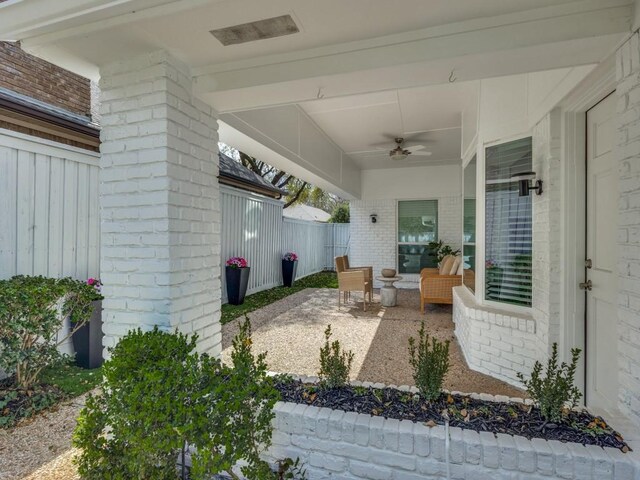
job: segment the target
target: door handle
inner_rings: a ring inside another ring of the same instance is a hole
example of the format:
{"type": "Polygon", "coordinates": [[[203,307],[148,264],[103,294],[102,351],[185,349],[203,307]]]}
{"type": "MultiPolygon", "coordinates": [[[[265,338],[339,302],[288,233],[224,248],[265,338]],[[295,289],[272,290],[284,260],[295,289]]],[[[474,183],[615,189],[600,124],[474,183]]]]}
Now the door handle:
{"type": "Polygon", "coordinates": [[[590,291],[592,290],[593,286],[592,281],[590,280],[585,281],[587,282],[579,283],[579,288],[583,290],[590,291]]]}

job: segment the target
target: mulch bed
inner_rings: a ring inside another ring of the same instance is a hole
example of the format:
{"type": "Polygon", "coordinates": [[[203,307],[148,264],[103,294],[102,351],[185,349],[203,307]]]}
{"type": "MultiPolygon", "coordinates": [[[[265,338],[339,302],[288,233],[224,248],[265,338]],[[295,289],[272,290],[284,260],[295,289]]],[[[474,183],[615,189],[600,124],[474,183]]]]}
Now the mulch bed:
{"type": "Polygon", "coordinates": [[[7,378],[0,381],[0,428],[8,428],[13,426],[21,420],[32,416],[37,413],[54,405],[64,398],[64,393],[57,387],[49,385],[39,385],[29,390],[23,390],[13,387],[12,379],[7,378]]]}
{"type": "Polygon", "coordinates": [[[571,411],[562,422],[557,424],[546,422],[542,417],[538,408],[520,403],[506,403],[478,400],[467,396],[444,394],[435,402],[428,403],[421,401],[419,395],[390,388],[381,389],[351,386],[333,389],[326,389],[316,384],[306,384],[298,380],[276,380],[276,388],[280,391],[283,401],[354,412],[389,418],[425,423],[430,426],[446,423],[443,416],[444,410],[448,412],[450,426],[474,430],[523,436],[529,439],[537,438],[616,448],[624,452],[631,451],[620,434],[609,427],[601,417],[595,417],[585,411],[571,411]]]}

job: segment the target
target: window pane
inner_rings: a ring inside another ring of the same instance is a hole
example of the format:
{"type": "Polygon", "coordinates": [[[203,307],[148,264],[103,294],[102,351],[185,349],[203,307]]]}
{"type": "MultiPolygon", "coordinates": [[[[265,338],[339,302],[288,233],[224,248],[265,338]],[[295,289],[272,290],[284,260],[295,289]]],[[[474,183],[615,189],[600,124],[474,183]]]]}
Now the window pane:
{"type": "Polygon", "coordinates": [[[437,224],[438,220],[438,200],[419,200],[415,201],[398,201],[398,273],[419,273],[422,268],[437,266],[437,261],[435,257],[427,246],[429,242],[437,240],[438,236],[437,224]]]}
{"type": "Polygon", "coordinates": [[[476,247],[475,248],[476,234],[476,172],[477,164],[475,155],[464,170],[464,195],[463,218],[463,247],[462,251],[464,264],[463,277],[463,282],[471,291],[475,291],[476,247]]]}
{"type": "Polygon", "coordinates": [[[485,213],[486,232],[485,271],[485,299],[524,306],[531,306],[532,216],[532,207],[531,196],[520,197],[517,182],[511,181],[511,176],[518,173],[532,171],[532,156],[531,137],[486,148],[486,180],[485,213]]]}
{"type": "Polygon", "coordinates": [[[415,201],[402,201],[398,202],[398,243],[428,243],[437,239],[437,226],[438,204],[437,200],[419,200],[415,201]]]}

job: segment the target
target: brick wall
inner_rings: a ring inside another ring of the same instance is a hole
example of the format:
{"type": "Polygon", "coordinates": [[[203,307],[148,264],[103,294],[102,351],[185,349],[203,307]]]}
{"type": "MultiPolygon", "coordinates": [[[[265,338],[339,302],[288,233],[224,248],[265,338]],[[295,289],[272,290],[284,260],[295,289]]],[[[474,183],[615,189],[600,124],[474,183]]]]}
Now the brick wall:
{"type": "MultiPolygon", "coordinates": [[[[350,202],[350,232],[351,238],[349,255],[351,265],[372,265],[374,270],[374,276],[379,275],[382,268],[397,268],[397,204],[396,200],[383,199],[385,200],[363,200],[350,202]],[[377,222],[373,225],[369,216],[373,213],[377,213],[377,222]]],[[[438,231],[440,239],[456,248],[460,248],[462,236],[462,206],[460,197],[443,197],[438,199],[438,231]]],[[[418,288],[419,275],[409,275],[403,274],[403,282],[398,282],[396,286],[402,288],[418,288]]],[[[382,285],[376,282],[376,289],[382,285]]]]}
{"type": "Polygon", "coordinates": [[[533,193],[533,230],[532,299],[532,313],[536,322],[536,332],[540,345],[539,359],[545,359],[550,351],[551,343],[560,341],[561,271],[561,254],[562,250],[561,235],[562,230],[561,219],[561,197],[562,185],[560,137],[561,133],[561,118],[559,110],[554,110],[546,115],[533,129],[532,143],[533,153],[533,170],[543,182],[543,194],[539,196],[533,193]]]}
{"type": "MultiPolygon", "coordinates": [[[[421,423],[291,403],[277,402],[275,409],[273,444],[265,456],[272,463],[285,457],[298,458],[302,462],[310,480],[336,478],[350,480],[418,480],[432,478],[447,478],[448,468],[452,479],[472,480],[559,479],[577,480],[590,479],[637,479],[640,474],[640,456],[636,451],[625,454],[616,449],[552,441],[536,438],[530,440],[524,437],[473,431],[454,427],[447,429],[441,425],[430,428],[421,423]]],[[[523,400],[482,394],[471,396],[488,401],[511,401],[522,404],[523,400]]],[[[373,386],[367,382],[353,382],[354,385],[373,386]]],[[[416,391],[405,386],[399,388],[407,391],[416,391]]]]}
{"type": "Polygon", "coordinates": [[[184,333],[199,335],[199,349],[214,354],[219,353],[221,340],[220,310],[220,222],[216,117],[211,108],[193,97],[191,77],[187,68],[164,52],[158,52],[101,68],[102,114],[103,119],[100,200],[102,212],[101,275],[104,282],[104,346],[112,346],[132,328],[148,329],[157,325],[166,330],[180,329],[184,333]]]}
{"type": "Polygon", "coordinates": [[[516,386],[522,387],[517,376],[518,372],[528,375],[532,369],[535,361],[541,359],[540,352],[546,345],[540,343],[536,330],[536,322],[532,315],[511,313],[477,305],[474,295],[464,286],[453,288],[453,317],[456,337],[467,362],[470,368],[499,379],[516,386]]]}
{"type": "Polygon", "coordinates": [[[81,115],[91,116],[91,93],[89,80],[25,52],[16,43],[0,42],[0,86],[5,88],[81,115]]]}
{"type": "Polygon", "coordinates": [[[616,92],[618,98],[617,113],[617,126],[618,130],[616,154],[619,167],[618,261],[618,322],[619,382],[620,386],[619,403],[621,410],[632,418],[640,425],[640,45],[637,31],[617,52],[616,65],[618,85],[616,92]]]}

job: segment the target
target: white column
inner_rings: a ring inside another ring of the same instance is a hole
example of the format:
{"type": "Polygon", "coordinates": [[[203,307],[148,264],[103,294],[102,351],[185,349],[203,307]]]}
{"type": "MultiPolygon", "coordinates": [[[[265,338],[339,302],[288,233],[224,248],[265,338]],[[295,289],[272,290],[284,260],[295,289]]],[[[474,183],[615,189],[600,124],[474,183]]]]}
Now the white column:
{"type": "Polygon", "coordinates": [[[101,162],[101,275],[104,285],[104,347],[111,347],[128,331],[139,327],[145,330],[157,325],[164,329],[199,334],[199,350],[219,355],[221,343],[220,310],[220,216],[219,205],[217,127],[216,113],[207,105],[193,97],[191,76],[187,67],[162,51],[105,66],[101,70],[102,157],[101,162]]]}

